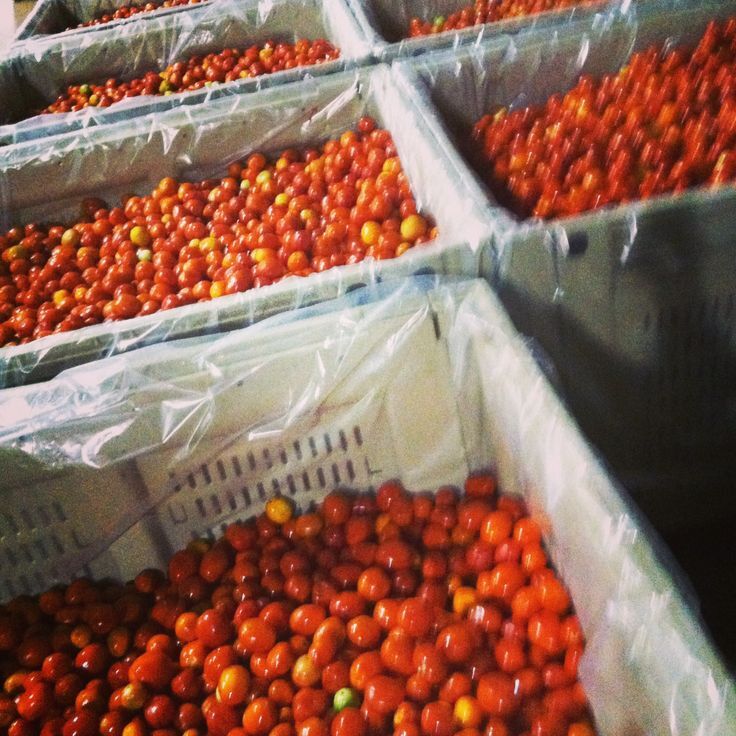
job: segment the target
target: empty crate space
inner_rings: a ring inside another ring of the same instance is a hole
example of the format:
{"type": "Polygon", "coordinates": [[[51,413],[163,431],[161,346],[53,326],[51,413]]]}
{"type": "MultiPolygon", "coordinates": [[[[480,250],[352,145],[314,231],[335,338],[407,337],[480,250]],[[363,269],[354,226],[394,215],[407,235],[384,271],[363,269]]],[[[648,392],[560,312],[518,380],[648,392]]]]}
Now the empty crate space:
{"type": "Polygon", "coordinates": [[[128,119],[181,104],[199,104],[223,94],[234,94],[339,70],[366,59],[369,48],[343,0],[277,0],[273,2],[241,2],[237,0],[222,0],[216,4],[92,34],[21,45],[13,51],[1,94],[10,101],[0,114],[0,143],[10,143],[91,125],[128,119]],[[313,57],[318,62],[285,68],[278,66],[271,74],[262,62],[261,51],[266,42],[293,44],[301,39],[313,43],[324,38],[332,48],[319,48],[313,57]],[[203,57],[228,49],[237,49],[234,62],[242,62],[234,81],[225,81],[224,75],[207,76],[217,67],[214,58],[208,68],[201,67],[203,57]],[[109,79],[127,83],[127,95],[118,100],[113,97],[115,89],[104,86],[109,79]],[[185,67],[172,78],[170,68],[165,80],[157,75],[180,61],[185,67]],[[53,113],[39,114],[63,95],[70,104],[55,107],[53,113]],[[154,86],[144,86],[143,80],[153,72],[154,86]],[[257,47],[255,57],[245,56],[246,49],[257,47]]]}
{"type": "Polygon", "coordinates": [[[462,485],[470,473],[492,469],[504,493],[521,496],[541,523],[551,559],[568,586],[588,642],[580,671],[601,735],[624,736],[637,732],[660,736],[682,733],[725,734],[733,721],[733,689],[716,655],[711,650],[668,568],[660,562],[655,540],[628,507],[551,390],[486,284],[479,282],[443,283],[427,278],[365,289],[346,299],[219,336],[177,342],[78,367],[45,384],[6,390],[0,397],[0,451],[4,466],[0,581],[3,598],[43,588],[76,572],[125,579],[149,565],[164,565],[169,556],[192,539],[220,534],[227,523],[261,513],[267,500],[282,494],[304,512],[336,487],[368,491],[393,478],[413,492],[462,485]],[[12,407],[14,422],[4,421],[12,407]]]}
{"type": "Polygon", "coordinates": [[[88,196],[102,197],[110,207],[120,203],[122,195],[151,193],[162,177],[174,176],[179,182],[226,176],[228,165],[259,151],[274,159],[286,148],[302,149],[320,145],[356,127],[362,116],[371,116],[390,132],[418,209],[436,222],[437,237],[390,260],[366,259],[302,277],[294,276],[266,286],[129,320],[95,325],[0,350],[2,385],[45,379],[68,365],[165,339],[241,326],[269,314],[339,295],[354,285],[428,269],[439,272],[478,273],[481,247],[491,236],[476,193],[456,160],[428,133],[410,98],[395,86],[388,68],[378,67],[369,71],[347,72],[241,96],[219,99],[206,106],[183,107],[155,117],[141,119],[134,127],[124,122],[58,138],[50,148],[33,142],[0,155],[0,189],[5,199],[5,226],[39,222],[69,224],[79,217],[80,200],[88,196]]]}

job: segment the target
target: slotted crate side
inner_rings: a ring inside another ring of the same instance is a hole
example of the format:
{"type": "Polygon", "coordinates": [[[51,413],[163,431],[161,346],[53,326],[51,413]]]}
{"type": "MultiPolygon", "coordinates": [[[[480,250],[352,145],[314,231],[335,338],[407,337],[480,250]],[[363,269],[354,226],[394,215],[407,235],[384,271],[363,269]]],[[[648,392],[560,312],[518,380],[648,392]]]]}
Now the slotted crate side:
{"type": "MultiPolygon", "coordinates": [[[[198,364],[203,370],[189,373],[200,352],[199,345],[173,353],[175,358],[160,366],[155,349],[141,352],[147,357],[146,374],[168,382],[136,393],[95,419],[86,434],[79,428],[73,441],[75,460],[104,467],[80,485],[80,474],[57,475],[42,486],[35,477],[32,488],[53,489],[54,497],[64,499],[66,517],[58,532],[70,536],[83,529],[98,536],[83,547],[66,547],[54,562],[65,575],[88,564],[97,575],[134,576],[142,548],[150,551],[150,560],[163,564],[173,552],[188,541],[238,517],[260,512],[267,498],[276,491],[295,497],[300,508],[307,508],[335,486],[371,487],[377,478],[404,477],[408,486],[427,487],[435,475],[460,484],[468,469],[456,452],[461,443],[452,388],[435,377],[447,374],[447,359],[438,347],[432,320],[407,328],[406,346],[396,345],[396,357],[379,368],[371,363],[371,355],[402,321],[388,316],[382,329],[355,340],[350,323],[333,337],[334,350],[317,349],[323,335],[314,325],[306,342],[300,329],[287,330],[280,363],[268,358],[280,346],[271,339],[268,322],[263,324],[261,343],[251,344],[247,360],[210,337],[215,353],[198,364]],[[429,433],[414,422],[415,414],[394,416],[391,406],[406,390],[413,398],[421,415],[437,417],[435,433],[429,433]],[[423,353],[423,366],[409,383],[389,379],[399,360],[413,360],[423,353]],[[169,371],[176,377],[176,396],[168,399],[170,417],[153,402],[172,386],[169,371]],[[325,371],[346,377],[326,394],[319,378],[325,371]],[[435,449],[430,469],[419,463],[417,455],[428,443],[435,449]],[[106,543],[116,538],[150,509],[145,519],[108,552],[106,543]],[[294,399],[314,410],[288,419],[294,399]],[[119,473],[107,468],[113,458],[123,460],[130,455],[138,456],[123,464],[119,473]],[[118,503],[110,507],[108,494],[94,495],[98,488],[112,489],[118,503]],[[386,389],[375,389],[377,371],[388,375],[386,389]],[[85,504],[80,487],[89,492],[99,506],[85,504]],[[159,450],[159,436],[170,436],[169,442],[159,450]],[[81,455],[81,448],[92,446],[95,454],[81,455]],[[103,432],[98,429],[112,423],[120,424],[103,432]],[[230,380],[223,385],[223,372],[230,380]]],[[[98,380],[101,390],[120,394],[142,369],[127,366],[118,358],[106,371],[109,376],[121,371],[128,377],[106,385],[98,380]]],[[[65,443],[68,430],[51,423],[45,431],[35,433],[34,453],[65,443]]],[[[49,401],[51,411],[64,415],[71,394],[59,390],[49,401]]],[[[17,558],[24,535],[7,535],[3,545],[17,558]]],[[[89,415],[105,398],[100,394],[86,398],[82,413],[89,415]]],[[[28,484],[19,483],[12,498],[15,503],[30,492],[28,484]]],[[[10,427],[9,434],[23,447],[23,428],[10,427]]],[[[30,387],[21,394],[30,397],[39,392],[30,387]]]]}
{"type": "Polygon", "coordinates": [[[3,510],[0,514],[0,598],[6,599],[19,595],[41,591],[62,580],[68,580],[72,573],[85,574],[86,564],[108,546],[109,540],[105,538],[104,532],[130,523],[154,503],[129,467],[121,467],[95,471],[82,468],[61,477],[53,471],[47,479],[17,486],[2,485],[3,510]],[[110,491],[119,491],[111,502],[110,491]]]}
{"type": "Polygon", "coordinates": [[[344,431],[340,430],[335,438],[339,449],[335,451],[329,433],[320,438],[326,445],[319,447],[314,437],[292,442],[292,447],[262,448],[257,460],[252,450],[241,452],[233,448],[191,470],[185,477],[172,473],[173,494],[128,530],[102,554],[90,561],[89,566],[95,577],[131,578],[140,569],[153,564],[162,565],[173,552],[195,538],[220,536],[229,522],[253,516],[272,495],[282,495],[292,498],[304,509],[314,493],[322,493],[334,487],[366,487],[370,485],[369,474],[371,470],[366,459],[360,453],[360,428],[356,425],[353,429],[354,438],[350,444],[344,431]],[[308,448],[312,463],[307,461],[303,445],[308,448]]]}
{"type": "Polygon", "coordinates": [[[651,223],[642,223],[632,247],[622,254],[617,243],[591,249],[580,257],[566,257],[559,265],[559,312],[562,346],[558,368],[572,408],[591,440],[604,450],[615,469],[635,491],[649,513],[665,527],[679,527],[696,517],[711,519],[734,508],[732,494],[717,489],[727,489],[736,465],[736,346],[733,307],[735,283],[733,235],[722,219],[734,205],[700,207],[695,227],[695,215],[681,210],[651,223]],[[700,487],[705,497],[692,490],[700,487]]]}
{"type": "MultiPolygon", "coordinates": [[[[140,563],[163,565],[173,552],[197,538],[213,538],[222,534],[229,523],[247,518],[262,511],[267,500],[277,494],[293,499],[299,509],[306,510],[333,488],[370,488],[374,475],[382,471],[372,467],[362,448],[363,441],[360,427],[355,425],[350,429],[313,435],[274,447],[267,444],[258,450],[244,449],[237,445],[215,454],[212,458],[187,472],[171,472],[168,484],[173,483],[173,494],[123,535],[104,553],[89,563],[96,577],[131,578],[141,567],[140,563]]],[[[260,443],[241,443],[248,448],[260,443]]]]}

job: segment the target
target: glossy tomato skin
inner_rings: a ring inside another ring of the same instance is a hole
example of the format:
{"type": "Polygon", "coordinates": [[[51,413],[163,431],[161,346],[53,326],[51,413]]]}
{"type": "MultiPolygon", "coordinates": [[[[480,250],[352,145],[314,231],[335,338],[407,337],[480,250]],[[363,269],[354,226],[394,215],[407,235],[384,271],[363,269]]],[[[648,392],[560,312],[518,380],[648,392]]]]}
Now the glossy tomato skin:
{"type": "MultiPolygon", "coordinates": [[[[293,44],[266,42],[261,46],[253,45],[241,52],[230,49],[194,57],[169,65],[158,73],[149,72],[140,77],[125,81],[112,79],[103,84],[88,83],[72,85],[42,112],[47,114],[71,112],[90,107],[108,107],[129,98],[144,95],[167,95],[201,89],[206,85],[234,82],[301,66],[310,66],[339,58],[340,51],[325,39],[306,40],[300,39],[293,44]]],[[[135,247],[147,248],[152,244],[152,238],[147,231],[132,229],[130,240],[135,247]]],[[[204,269],[200,267],[191,271],[184,281],[190,286],[195,286],[204,269]]],[[[221,204],[227,194],[218,189],[210,201],[214,204],[221,204]]],[[[201,214],[205,207],[203,202],[198,205],[190,204],[186,209],[192,214],[201,214]]],[[[228,218],[223,214],[221,221],[228,218]]],[[[73,242],[69,236],[67,242],[73,242]]]]}
{"type": "MultiPolygon", "coordinates": [[[[448,488],[413,500],[396,481],[382,485],[376,497],[331,493],[324,507],[299,517],[290,501],[270,505],[262,517],[227,529],[221,541],[196,540],[172,557],[167,573],[145,570],[128,586],[80,580],[35,598],[21,597],[0,608],[0,641],[7,672],[0,697],[0,725],[11,736],[231,736],[499,736],[590,736],[596,733],[577,674],[586,643],[567,590],[547,561],[541,531],[518,500],[499,495],[491,477],[473,476],[465,500],[448,488]]],[[[327,148],[330,156],[359,143],[356,132],[327,148]]],[[[278,175],[297,163],[299,152],[286,151],[275,168],[278,175]]],[[[296,179],[294,197],[303,210],[309,181],[296,179]]],[[[267,161],[256,153],[244,165],[260,173],[267,161]]],[[[178,191],[174,181],[163,181],[161,197],[178,191]]],[[[125,235],[145,245],[145,232],[129,229],[125,235]]],[[[377,136],[381,130],[365,121],[358,131],[377,136]]],[[[386,160],[374,154],[368,167],[386,160]]],[[[181,184],[184,194],[197,189],[181,184]]]]}
{"type": "MultiPolygon", "coordinates": [[[[556,219],[627,202],[682,192],[693,187],[717,187],[736,178],[736,161],[732,133],[733,110],[730,104],[724,110],[723,99],[729,97],[732,82],[724,67],[734,63],[733,20],[710,24],[695,45],[652,47],[634,53],[620,71],[596,79],[583,75],[567,93],[554,95],[542,105],[533,108],[492,111],[477,121],[473,133],[478,166],[497,198],[520,218],[556,219]]],[[[531,539],[514,529],[514,537],[524,545],[539,542],[538,528],[531,539]]],[[[523,526],[536,527],[536,521],[523,520],[523,526]]]]}
{"type": "Polygon", "coordinates": [[[110,13],[102,13],[90,20],[82,22],[77,25],[71,27],[81,28],[97,26],[109,23],[116,20],[125,19],[132,17],[141,13],[151,13],[160,8],[165,8],[181,6],[201,2],[201,0],[163,0],[161,4],[155,3],[147,3],[140,5],[132,4],[128,4],[120,6],[110,13]]]}
{"type": "MultiPolygon", "coordinates": [[[[83,202],[79,216],[69,225],[30,225],[0,233],[0,346],[13,345],[107,321],[128,319],[265,286],[288,277],[300,277],[341,265],[396,257],[438,235],[431,218],[418,211],[390,134],[368,118],[361,118],[355,128],[315,149],[288,149],[270,160],[259,152],[229,166],[222,178],[180,183],[168,176],[146,195],[125,196],[119,208],[91,198],[83,202]]],[[[222,595],[210,598],[211,608],[223,614],[232,565],[237,567],[238,604],[260,585],[270,597],[285,596],[298,604],[331,605],[333,586],[343,593],[341,616],[358,615],[366,605],[356,605],[355,583],[371,561],[385,573],[367,584],[374,585],[373,602],[394,592],[408,596],[417,585],[409,550],[398,536],[414,516],[414,504],[404,491],[379,533],[363,504],[355,510],[347,496],[333,493],[327,504],[329,518],[313,512],[293,518],[292,506],[283,496],[269,500],[266,515],[253,526],[240,525],[227,542],[176,553],[169,564],[170,578],[179,584],[187,580],[186,601],[203,601],[216,585],[222,595]],[[306,557],[287,549],[273,550],[272,564],[257,577],[234,556],[253,547],[253,536],[263,532],[267,523],[272,537],[283,524],[284,541],[321,539],[320,552],[305,566],[306,557]],[[314,587],[311,574],[315,564],[331,572],[314,587]],[[339,560],[338,550],[361,543],[350,560],[339,560]]],[[[89,85],[74,86],[75,104],[64,98],[51,106],[61,112],[87,105],[95,98],[102,107],[129,96],[152,93],[175,78],[202,87],[202,75],[239,75],[237,55],[232,49],[194,63],[203,74],[173,69],[168,80],[152,72],[122,92],[114,79],[97,89],[89,85]]],[[[266,71],[329,60],[337,53],[323,40],[290,44],[268,42],[262,50],[246,50],[250,63],[266,71]]],[[[229,622],[214,623],[217,616],[197,610],[204,617],[196,636],[209,647],[226,642],[229,622]]],[[[165,604],[154,619],[169,630],[172,613],[165,604]]],[[[112,630],[115,622],[102,618],[94,626],[112,630]]],[[[153,593],[154,580],[143,583],[142,592],[153,593]]]]}

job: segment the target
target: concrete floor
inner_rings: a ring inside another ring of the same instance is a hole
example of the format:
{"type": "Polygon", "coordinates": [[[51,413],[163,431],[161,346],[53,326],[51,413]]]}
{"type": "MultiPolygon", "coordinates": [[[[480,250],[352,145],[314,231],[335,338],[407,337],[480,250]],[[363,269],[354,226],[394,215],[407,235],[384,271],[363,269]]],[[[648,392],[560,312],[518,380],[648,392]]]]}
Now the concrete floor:
{"type": "Polygon", "coordinates": [[[31,0],[23,0],[20,2],[14,2],[14,11],[16,27],[20,24],[33,7],[35,3],[31,0]]]}
{"type": "Polygon", "coordinates": [[[10,43],[17,27],[23,20],[31,10],[34,4],[33,0],[24,0],[21,2],[13,2],[13,0],[0,0],[0,54],[4,51],[10,43]]]}

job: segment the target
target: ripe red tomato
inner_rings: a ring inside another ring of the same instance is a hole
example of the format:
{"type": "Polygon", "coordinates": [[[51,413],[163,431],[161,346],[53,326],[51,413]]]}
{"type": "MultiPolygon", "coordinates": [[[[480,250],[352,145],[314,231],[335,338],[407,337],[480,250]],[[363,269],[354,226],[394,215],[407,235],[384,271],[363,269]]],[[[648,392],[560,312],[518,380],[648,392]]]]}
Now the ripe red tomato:
{"type": "MultiPolygon", "coordinates": [[[[537,524],[527,523],[522,503],[496,496],[495,482],[485,476],[469,479],[470,499],[460,502],[451,489],[411,499],[396,482],[382,486],[377,497],[332,494],[326,507],[305,517],[263,515],[253,522],[228,528],[223,542],[196,541],[172,559],[168,576],[148,569],[126,586],[80,580],[36,598],[24,597],[7,603],[0,612],[0,646],[17,669],[9,670],[0,699],[0,725],[11,736],[162,736],[206,732],[215,736],[340,736],[393,732],[394,736],[504,736],[514,733],[590,736],[594,734],[584,692],[576,678],[585,640],[565,587],[547,562],[537,524]],[[482,570],[467,564],[469,548],[476,543],[493,547],[494,556],[482,570]],[[424,532],[431,527],[447,541],[447,550],[426,546],[424,532]],[[531,571],[525,571],[523,550],[532,550],[536,561],[531,571]],[[499,544],[479,539],[484,533],[499,544]]],[[[298,161],[297,152],[285,152],[276,169],[278,176],[298,161]]],[[[255,154],[245,165],[251,173],[264,171],[265,159],[255,154]]],[[[234,184],[223,181],[212,200],[224,200],[234,184]]],[[[174,182],[163,181],[161,199],[178,190],[174,182]]],[[[128,228],[124,236],[143,241],[144,233],[128,228]]],[[[300,181],[293,197],[303,197],[309,181],[300,181]]],[[[356,135],[342,138],[346,146],[358,146],[356,135]]],[[[339,142],[326,150],[334,157],[342,150],[339,142]]],[[[146,205],[140,200],[128,205],[131,212],[146,205]]],[[[182,186],[184,195],[198,189],[182,186]]]]}

